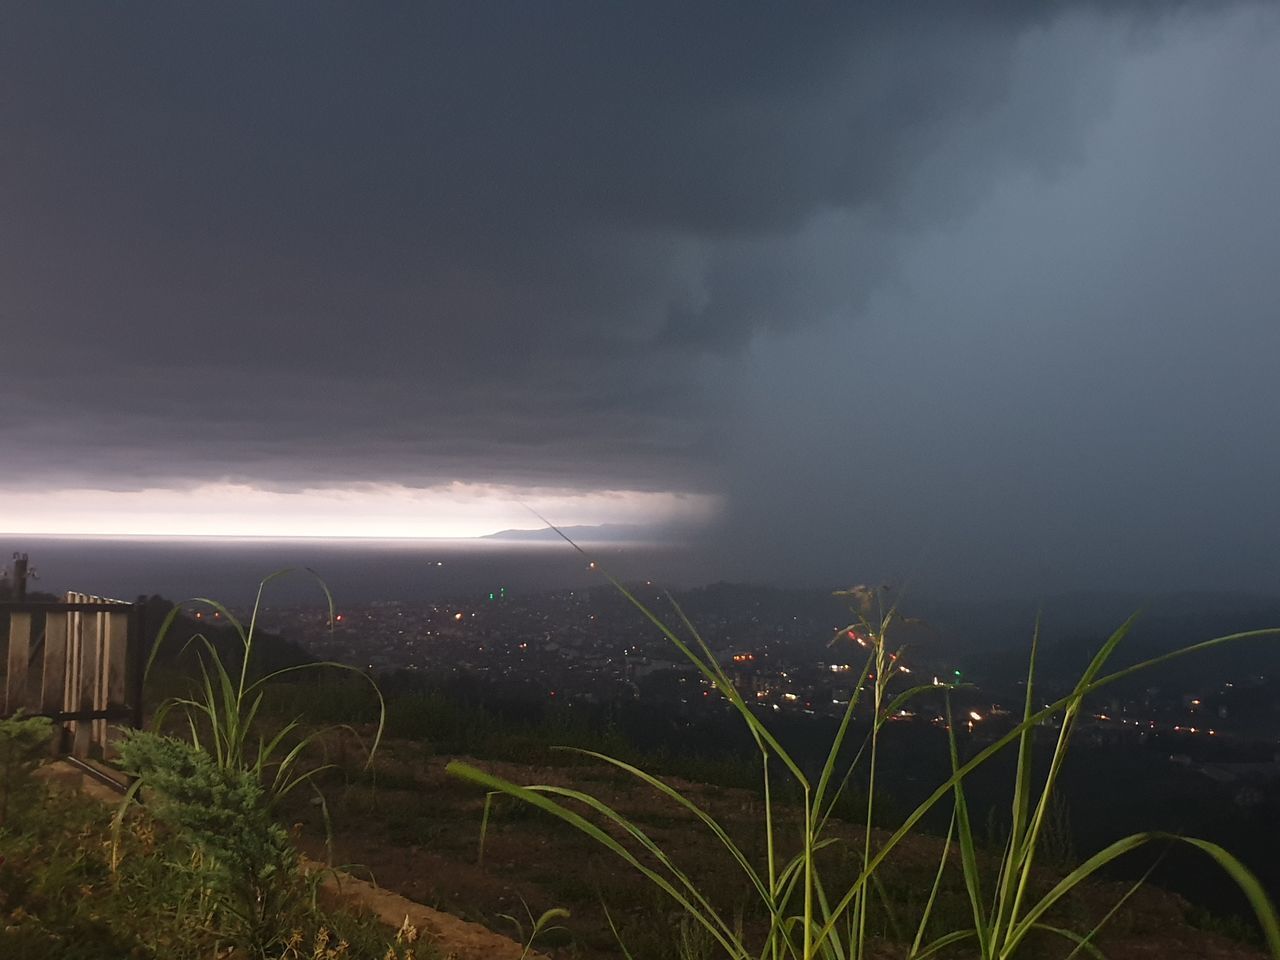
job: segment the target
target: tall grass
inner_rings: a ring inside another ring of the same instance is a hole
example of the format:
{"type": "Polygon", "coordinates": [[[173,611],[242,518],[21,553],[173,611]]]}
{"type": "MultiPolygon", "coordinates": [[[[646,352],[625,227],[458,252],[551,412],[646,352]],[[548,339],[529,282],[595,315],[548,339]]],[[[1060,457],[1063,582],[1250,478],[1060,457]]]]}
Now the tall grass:
{"type": "MultiPolygon", "coordinates": [[[[197,633],[185,642],[196,647],[199,676],[188,695],[169,697],[154,711],[153,728],[162,730],[170,713],[177,710],[184,717],[192,745],[210,754],[220,768],[247,772],[263,785],[269,807],[331,766],[327,763],[305,766],[302,761],[307,751],[333,726],[304,731],[305,716],[301,713],[273,724],[270,733],[264,732],[261,720],[265,701],[273,683],[303,673],[328,670],[348,672],[367,682],[378,703],[377,729],[367,754],[370,761],[380,744],[386,720],[386,705],[378,685],[360,669],[333,660],[290,665],[254,676],[253,659],[258,620],[264,590],[272,581],[295,571],[286,569],[274,572],[260,581],[247,627],[222,604],[209,598],[193,598],[173,607],[162,622],[146,666],[148,674],[185,606],[195,604],[211,608],[232,628],[239,643],[236,659],[224,658],[204,634],[197,633]]],[[[319,585],[327,601],[330,627],[334,621],[334,603],[329,589],[313,571],[307,570],[319,585]]]]}
{"type": "MultiPolygon", "coordinates": [[[[162,622],[147,664],[148,673],[187,604],[211,607],[232,629],[240,644],[228,658],[203,634],[197,633],[185,642],[195,646],[198,675],[191,680],[191,693],[168,698],[154,711],[153,731],[131,731],[120,744],[121,762],[136,778],[119,807],[112,824],[112,870],[119,868],[123,819],[143,788],[152,813],[190,844],[192,855],[185,873],[200,888],[200,912],[207,925],[250,956],[263,956],[290,941],[289,917],[303,911],[307,897],[296,849],[273,815],[281,800],[304,783],[315,791],[328,826],[328,805],[314,779],[336,764],[311,759],[312,748],[331,727],[307,728],[302,713],[286,719],[271,718],[267,697],[283,677],[327,669],[351,672],[367,681],[376,696],[380,714],[368,761],[378,748],[385,722],[385,704],[378,686],[357,668],[331,661],[297,664],[261,673],[254,669],[255,642],[263,592],[271,581],[291,571],[276,572],[261,580],[247,627],[218,601],[199,597],[174,606],[162,622]],[[176,712],[186,721],[187,742],[164,735],[168,717],[176,712]]],[[[331,625],[334,605],[326,585],[316,577],[327,599],[331,625]]]]}
{"type": "Polygon", "coordinates": [[[1054,791],[1083,701],[1092,693],[1123,678],[1175,658],[1245,639],[1279,635],[1280,630],[1260,630],[1214,638],[1104,675],[1104,667],[1133,624],[1132,618],[1109,638],[1068,695],[1039,709],[1035,697],[1035,657],[1038,638],[1033,640],[1022,719],[1011,731],[963,762],[951,732],[951,774],[880,844],[871,832],[882,727],[908,700],[939,688],[932,684],[893,688],[903,653],[891,645],[889,635],[900,615],[883,591],[859,586],[843,593],[856,619],[836,637],[855,638],[868,650],[862,678],[845,711],[818,777],[811,779],[743,699],[695,627],[672,600],[679,630],[669,625],[619,582],[610,578],[623,595],[722,693],[746,726],[759,754],[765,851],[762,863],[753,861],[711,813],[671,786],[637,766],[593,750],[576,752],[623,771],[694,816],[719,844],[725,860],[743,873],[765,920],[759,930],[742,931],[677,862],[676,853],[660,845],[634,821],[589,792],[547,784],[521,786],[463,762],[451,762],[448,771],[487,790],[515,797],[564,821],[612,852],[666,895],[732,960],[864,960],[872,939],[868,921],[873,901],[882,899],[877,871],[936,805],[951,799],[952,821],[930,894],[911,924],[916,934],[903,948],[908,958],[925,958],[962,944],[984,960],[1005,960],[1016,955],[1034,932],[1062,937],[1072,944],[1072,953],[1098,954],[1096,928],[1081,932],[1054,925],[1051,911],[1065,896],[1114,860],[1145,845],[1165,841],[1189,845],[1215,861],[1248,897],[1272,957],[1280,958],[1280,927],[1275,910],[1257,880],[1237,858],[1207,841],[1143,832],[1112,843],[1077,866],[1039,897],[1032,882],[1037,852],[1052,817],[1054,791]],[[998,752],[1013,745],[1019,754],[1011,804],[1012,824],[993,891],[985,891],[964,791],[964,779],[998,752]],[[822,852],[840,841],[828,829],[838,799],[861,762],[866,763],[867,810],[856,878],[839,882],[823,869],[822,852]],[[972,923],[934,936],[934,912],[955,837],[972,923]],[[1055,717],[1061,720],[1048,775],[1037,783],[1030,766],[1035,730],[1055,717]],[[869,697],[873,720],[867,742],[847,767],[840,760],[856,709],[869,697]],[[785,782],[799,795],[799,841],[784,845],[779,785],[785,782]]]}
{"type": "MultiPolygon", "coordinates": [[[[271,919],[281,934],[265,952],[231,940],[226,923],[209,921],[207,875],[192,868],[192,854],[187,833],[167,828],[148,815],[131,818],[122,835],[126,854],[116,870],[110,869],[109,834],[98,799],[59,788],[40,780],[38,796],[21,822],[0,829],[0,896],[5,920],[0,925],[0,956],[7,960],[122,960],[127,957],[166,960],[408,960],[441,960],[441,954],[423,944],[407,945],[406,931],[397,936],[371,916],[358,914],[337,904],[316,904],[311,898],[283,904],[279,896],[253,908],[271,919]]],[[[233,821],[226,832],[231,843],[244,826],[233,821]]]]}

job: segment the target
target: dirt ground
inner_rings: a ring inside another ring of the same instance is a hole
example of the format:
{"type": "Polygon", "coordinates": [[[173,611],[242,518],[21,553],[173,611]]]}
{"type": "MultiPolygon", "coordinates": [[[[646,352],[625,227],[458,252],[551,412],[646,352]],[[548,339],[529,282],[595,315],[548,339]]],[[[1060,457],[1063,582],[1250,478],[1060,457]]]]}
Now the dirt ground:
{"type": "MultiPolygon", "coordinates": [[[[602,903],[635,960],[664,960],[678,956],[677,943],[685,937],[691,957],[718,956],[665,895],[598,843],[543,812],[504,796],[492,803],[482,859],[480,841],[485,791],[445,773],[449,760],[413,743],[392,743],[380,755],[372,773],[332,777],[324,785],[332,834],[332,849],[326,848],[323,812],[315,802],[303,802],[292,810],[305,851],[406,897],[521,940],[527,937],[532,919],[551,907],[568,907],[572,917],[538,940],[538,948],[558,960],[601,960],[623,956],[602,903]]],[[[624,773],[604,766],[541,767],[458,758],[520,784],[545,784],[582,789],[633,819],[686,872],[730,923],[759,924],[748,907],[754,892],[716,838],[690,813],[624,773]]],[[[1110,921],[1098,944],[1110,960],[1254,960],[1265,955],[1259,950],[1190,925],[1191,907],[1178,896],[1147,888],[1135,895],[1110,921]]],[[[878,872],[901,917],[915,916],[929,890],[942,850],[942,840],[916,835],[902,844],[878,872]]],[[[760,798],[749,792],[667,780],[713,815],[757,864],[762,862],[765,839],[760,798]]],[[[1122,883],[1098,882],[1049,914],[1050,923],[1086,932],[1128,888],[1122,883]]],[[[964,928],[968,911],[958,870],[950,872],[934,911],[944,929],[964,928]]],[[[863,839],[857,827],[837,823],[831,832],[844,840],[830,851],[823,872],[850,875],[863,839]]],[[[877,957],[902,957],[912,934],[883,913],[872,918],[877,957]]],[[[1059,940],[1032,944],[1027,956],[1066,957],[1072,945],[1059,940]]],[[[782,838],[796,829],[794,816],[779,827],[782,838]]]]}

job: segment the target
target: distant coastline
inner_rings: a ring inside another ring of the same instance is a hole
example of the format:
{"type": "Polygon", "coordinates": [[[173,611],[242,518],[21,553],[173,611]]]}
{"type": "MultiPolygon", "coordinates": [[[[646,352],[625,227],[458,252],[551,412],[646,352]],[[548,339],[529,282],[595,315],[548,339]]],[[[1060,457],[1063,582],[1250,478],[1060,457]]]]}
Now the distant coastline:
{"type": "Polygon", "coordinates": [[[505,529],[491,533],[466,536],[422,536],[288,535],[179,533],[169,534],[139,534],[123,532],[99,533],[41,533],[0,531],[0,538],[16,540],[179,542],[187,541],[288,543],[293,542],[424,543],[464,543],[469,541],[562,542],[562,534],[577,542],[635,542],[662,543],[670,539],[660,530],[635,524],[566,525],[557,529],[549,527],[505,529]]]}
{"type": "Polygon", "coordinates": [[[665,540],[660,531],[647,527],[631,524],[570,525],[555,530],[549,526],[529,529],[508,529],[481,536],[477,539],[531,542],[558,541],[565,537],[577,542],[652,542],[665,540]]]}

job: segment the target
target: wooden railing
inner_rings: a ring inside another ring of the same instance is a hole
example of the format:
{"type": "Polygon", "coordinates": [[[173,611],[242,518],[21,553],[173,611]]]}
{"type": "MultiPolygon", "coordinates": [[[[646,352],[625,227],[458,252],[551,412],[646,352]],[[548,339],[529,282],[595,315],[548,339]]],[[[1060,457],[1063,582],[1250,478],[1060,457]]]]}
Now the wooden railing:
{"type": "Polygon", "coordinates": [[[61,724],[59,750],[80,758],[105,759],[109,753],[114,725],[142,726],[142,661],[145,639],[145,603],[132,603],[69,592],[63,602],[0,602],[0,615],[7,614],[9,624],[3,701],[0,705],[0,717],[18,713],[47,716],[61,724]]]}

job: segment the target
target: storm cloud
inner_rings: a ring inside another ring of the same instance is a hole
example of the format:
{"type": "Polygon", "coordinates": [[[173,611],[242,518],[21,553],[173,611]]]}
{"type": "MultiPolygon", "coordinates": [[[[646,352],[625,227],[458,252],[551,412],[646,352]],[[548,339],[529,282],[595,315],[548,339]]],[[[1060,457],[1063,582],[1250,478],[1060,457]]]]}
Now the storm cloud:
{"type": "Polygon", "coordinates": [[[4,487],[133,489],[227,481],[272,489],[388,483],[420,488],[452,483],[689,493],[723,499],[723,527],[706,534],[717,557],[757,555],[815,576],[907,565],[928,543],[938,569],[955,568],[972,545],[986,577],[1032,568],[1069,581],[1097,577],[1096,552],[1113,557],[1105,577],[1135,578],[1144,559],[1186,581],[1247,553],[1253,577],[1273,577],[1276,386],[1265,359],[1276,354],[1280,128],[1271,101],[1280,84],[1280,38],[1270,4],[847,4],[817,13],[769,4],[4,5],[0,10],[0,393],[4,487]]]}

